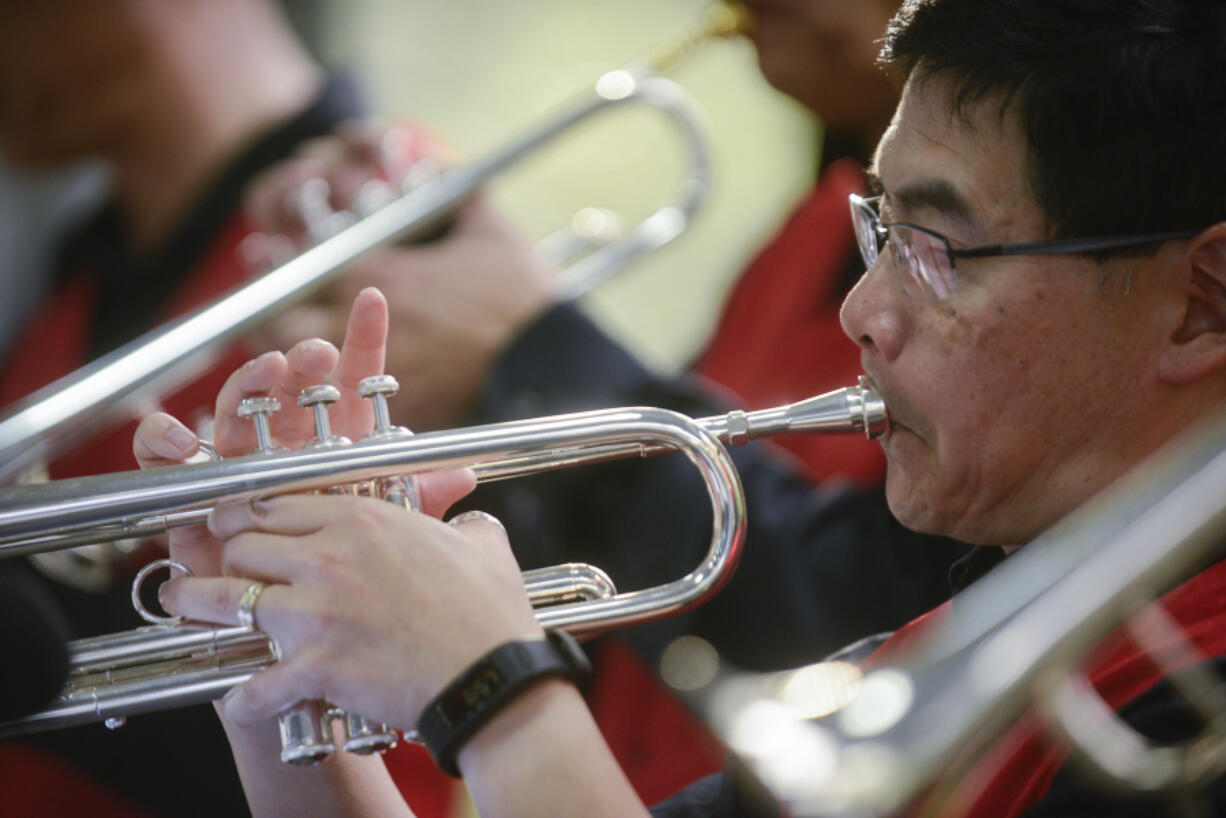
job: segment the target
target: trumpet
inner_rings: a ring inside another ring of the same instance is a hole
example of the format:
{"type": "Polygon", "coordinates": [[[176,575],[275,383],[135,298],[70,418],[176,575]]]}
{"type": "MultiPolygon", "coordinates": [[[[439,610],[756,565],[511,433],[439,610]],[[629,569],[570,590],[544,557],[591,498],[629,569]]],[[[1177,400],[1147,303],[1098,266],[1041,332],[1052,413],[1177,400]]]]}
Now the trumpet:
{"type": "Polygon", "coordinates": [[[345,219],[320,218],[314,246],[205,308],[151,331],[26,397],[0,418],[0,484],[11,483],[108,424],[136,415],[153,397],[175,391],[207,368],[216,352],[292,302],[310,294],[336,276],[343,267],[371,249],[389,243],[424,238],[435,232],[466,199],[497,175],[599,113],[632,105],[644,105],[659,111],[676,127],[689,154],[687,173],[677,189],[676,201],[660,208],[616,240],[604,243],[565,268],[561,285],[563,296],[575,297],[642,256],[666,245],[679,236],[704,204],[710,184],[710,158],[695,102],[683,88],[662,75],[702,41],[736,35],[749,19],[741,8],[721,5],[713,8],[702,28],[675,45],[600,77],[592,91],[544,122],[474,162],[439,173],[407,174],[403,193],[344,226],[345,219]]]}
{"type": "MultiPolygon", "coordinates": [[[[356,490],[376,496],[404,495],[406,475],[464,466],[472,468],[481,482],[582,465],[681,450],[698,470],[708,490],[713,516],[711,542],[697,567],[676,581],[645,589],[620,593],[600,568],[572,563],[524,573],[525,586],[542,625],[585,635],[676,614],[702,603],[728,580],[739,558],[745,521],[744,496],[727,448],[755,438],[790,432],[883,434],[889,424],[883,400],[866,382],[778,408],[693,419],[668,410],[636,407],[602,410],[415,435],[390,425],[385,402],[395,385],[381,375],[358,389],[375,403],[375,430],[360,442],[307,447],[294,453],[264,451],[225,460],[14,487],[0,491],[0,556],[43,552],[91,541],[146,535],[202,521],[214,504],[294,492],[356,490]]],[[[267,635],[250,627],[215,627],[193,623],[160,625],[71,643],[69,682],[60,697],[45,711],[0,726],[0,737],[100,721],[117,724],[129,715],[204,702],[218,697],[276,659],[267,635]]],[[[270,406],[266,403],[250,407],[263,443],[270,406]]],[[[317,422],[317,437],[331,437],[317,422]]]]}

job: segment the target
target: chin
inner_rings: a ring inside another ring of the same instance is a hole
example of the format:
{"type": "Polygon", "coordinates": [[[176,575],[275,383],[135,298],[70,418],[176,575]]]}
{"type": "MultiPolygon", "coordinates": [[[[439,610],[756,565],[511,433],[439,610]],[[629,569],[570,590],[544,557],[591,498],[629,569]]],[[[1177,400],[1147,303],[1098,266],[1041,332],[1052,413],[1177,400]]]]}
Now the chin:
{"type": "Polygon", "coordinates": [[[933,498],[898,479],[892,480],[887,473],[886,492],[887,504],[894,517],[905,527],[917,533],[947,537],[971,544],[991,544],[976,536],[975,527],[962,517],[959,509],[942,508],[939,495],[934,503],[933,498]]]}
{"type": "Polygon", "coordinates": [[[942,513],[927,506],[919,508],[902,507],[898,508],[891,502],[890,507],[893,514],[903,526],[918,533],[944,537],[975,546],[999,546],[1009,543],[1026,542],[1027,538],[1012,537],[1004,534],[989,523],[965,519],[956,509],[942,513]]]}
{"type": "Polygon", "coordinates": [[[907,508],[896,508],[895,504],[890,504],[891,511],[897,520],[906,528],[919,534],[948,535],[931,515],[922,510],[917,511],[907,508]]]}
{"type": "Polygon", "coordinates": [[[930,504],[918,497],[910,485],[904,485],[902,480],[895,477],[896,471],[892,469],[887,472],[886,489],[886,497],[888,506],[892,514],[903,526],[918,533],[933,534],[943,533],[935,529],[936,521],[932,513],[930,504]]]}

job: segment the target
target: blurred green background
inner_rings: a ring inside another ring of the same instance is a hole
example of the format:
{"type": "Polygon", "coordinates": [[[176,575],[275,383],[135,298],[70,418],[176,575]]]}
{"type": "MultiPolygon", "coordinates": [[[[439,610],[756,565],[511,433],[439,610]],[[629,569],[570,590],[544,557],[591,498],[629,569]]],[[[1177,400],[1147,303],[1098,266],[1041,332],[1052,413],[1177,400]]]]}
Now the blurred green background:
{"type": "MultiPolygon", "coordinates": [[[[342,3],[316,2],[308,20],[317,49],[330,64],[352,67],[365,81],[378,112],[423,123],[463,155],[476,157],[504,142],[589,90],[600,75],[698,27],[710,4],[703,0],[352,0],[342,3]]],[[[670,75],[694,95],[704,112],[715,169],[712,196],[694,225],[676,242],[584,296],[584,306],[609,331],[661,371],[682,366],[700,347],[737,272],[771,233],[813,179],[819,135],[817,123],[803,108],[769,88],[758,73],[751,44],[738,40],[713,42],[696,51],[670,75]]],[[[645,109],[623,109],[595,119],[495,181],[492,193],[530,236],[541,237],[566,224],[577,209],[588,206],[614,208],[630,223],[670,200],[686,166],[678,137],[661,115],[645,109]]]]}

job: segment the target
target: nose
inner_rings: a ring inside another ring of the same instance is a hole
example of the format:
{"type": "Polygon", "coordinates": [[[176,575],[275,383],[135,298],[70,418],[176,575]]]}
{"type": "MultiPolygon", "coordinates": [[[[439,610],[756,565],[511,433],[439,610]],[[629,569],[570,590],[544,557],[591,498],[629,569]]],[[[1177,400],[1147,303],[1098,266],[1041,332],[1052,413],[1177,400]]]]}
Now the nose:
{"type": "Polygon", "coordinates": [[[905,336],[905,317],[900,298],[908,298],[885,267],[891,262],[887,254],[883,254],[865,274],[845,298],[840,313],[841,324],[846,335],[864,350],[878,353],[887,361],[893,361],[901,351],[905,336]]]}

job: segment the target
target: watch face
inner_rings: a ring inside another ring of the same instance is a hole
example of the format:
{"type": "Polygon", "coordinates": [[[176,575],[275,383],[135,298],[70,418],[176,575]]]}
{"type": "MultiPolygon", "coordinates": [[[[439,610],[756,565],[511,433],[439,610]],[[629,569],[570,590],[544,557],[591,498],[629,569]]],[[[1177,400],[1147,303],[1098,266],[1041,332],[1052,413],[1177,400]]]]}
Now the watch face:
{"type": "Polygon", "coordinates": [[[464,684],[450,692],[438,701],[437,708],[448,727],[462,722],[469,715],[482,709],[483,705],[496,694],[505,683],[505,678],[501,671],[489,661],[483,661],[470,670],[464,684]]]}

